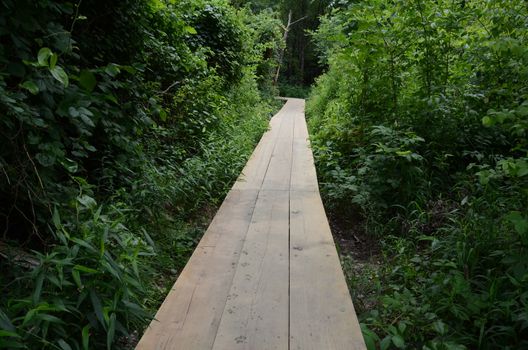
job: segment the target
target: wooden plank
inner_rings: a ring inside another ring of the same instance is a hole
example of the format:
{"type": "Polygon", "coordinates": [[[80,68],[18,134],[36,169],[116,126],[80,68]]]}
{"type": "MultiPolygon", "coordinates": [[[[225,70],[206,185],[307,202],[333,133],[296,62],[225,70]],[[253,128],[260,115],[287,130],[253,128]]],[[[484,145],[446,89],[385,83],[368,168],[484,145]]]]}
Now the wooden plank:
{"type": "Polygon", "coordinates": [[[366,349],[340,264],[319,193],[310,191],[291,191],[290,198],[290,350],[337,350],[366,349]]]}
{"type": "Polygon", "coordinates": [[[255,209],[255,213],[248,231],[242,252],[221,321],[213,349],[217,350],[288,349],[288,308],[289,298],[288,294],[289,260],[288,254],[289,248],[289,193],[285,191],[263,191],[259,192],[259,196],[255,209]]]}
{"type": "Polygon", "coordinates": [[[141,350],[166,349],[210,349],[215,337],[240,254],[251,219],[258,192],[257,190],[232,190],[228,195],[194,253],[160,308],[136,348],[141,350]]]}
{"type": "Polygon", "coordinates": [[[291,190],[296,191],[312,191],[317,192],[319,191],[317,177],[313,157],[310,149],[310,145],[308,140],[300,138],[295,138],[293,141],[292,173],[291,180],[291,190]]]}
{"type": "Polygon", "coordinates": [[[313,156],[310,147],[309,136],[304,114],[304,100],[293,100],[294,106],[293,115],[294,121],[292,166],[291,187],[292,190],[312,191],[318,191],[318,185],[314,162],[313,156]]]}
{"type": "Polygon", "coordinates": [[[293,111],[294,115],[295,130],[294,131],[294,138],[298,139],[307,140],[309,137],[307,126],[305,119],[304,108],[305,110],[305,104],[304,100],[297,99],[292,101],[295,107],[293,111]]]}
{"type": "Polygon", "coordinates": [[[281,126],[284,120],[285,110],[288,108],[286,103],[278,113],[271,118],[269,126],[269,130],[265,132],[252,154],[233,187],[235,189],[260,189],[264,178],[267,173],[272,154],[275,148],[278,137],[281,130],[281,126]]]}
{"type": "MultiPolygon", "coordinates": [[[[262,185],[262,190],[289,190],[291,179],[292,156],[294,123],[293,116],[289,113],[282,115],[282,120],[280,128],[267,170],[262,185]]],[[[283,107],[287,110],[290,109],[288,103],[283,107]]]]}

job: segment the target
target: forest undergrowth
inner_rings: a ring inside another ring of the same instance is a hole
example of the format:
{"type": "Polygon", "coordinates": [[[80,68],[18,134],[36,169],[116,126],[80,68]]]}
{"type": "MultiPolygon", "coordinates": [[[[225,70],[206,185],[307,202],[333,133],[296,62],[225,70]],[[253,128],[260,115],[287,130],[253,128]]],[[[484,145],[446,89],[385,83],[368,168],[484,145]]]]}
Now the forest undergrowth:
{"type": "Polygon", "coordinates": [[[133,347],[197,244],[211,216],[235,180],[278,106],[271,83],[278,52],[282,47],[280,22],[272,11],[253,12],[248,8],[235,8],[226,0],[181,2],[149,0],[100,1],[4,0],[0,2],[0,281],[0,349],[109,349],[133,347]]]}
{"type": "Polygon", "coordinates": [[[404,1],[368,0],[339,2],[311,35],[319,50],[321,63],[329,66],[313,88],[307,104],[307,113],[320,184],[326,207],[334,221],[343,264],[368,349],[528,349],[528,335],[528,7],[525,1],[404,1]],[[360,249],[371,253],[358,254],[360,249]]]}

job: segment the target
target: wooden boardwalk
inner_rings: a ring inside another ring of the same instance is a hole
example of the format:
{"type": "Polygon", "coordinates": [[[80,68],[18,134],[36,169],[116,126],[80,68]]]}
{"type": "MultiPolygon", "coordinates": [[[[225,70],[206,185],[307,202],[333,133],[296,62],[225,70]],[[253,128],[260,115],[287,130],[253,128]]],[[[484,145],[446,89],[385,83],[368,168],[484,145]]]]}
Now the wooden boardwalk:
{"type": "Polygon", "coordinates": [[[189,261],[136,348],[142,350],[167,349],[194,350],[280,349],[303,350],[366,349],[364,343],[320,197],[304,114],[304,99],[289,99],[281,110],[270,122],[271,128],[262,138],[239,178],[229,193],[189,261]]]}

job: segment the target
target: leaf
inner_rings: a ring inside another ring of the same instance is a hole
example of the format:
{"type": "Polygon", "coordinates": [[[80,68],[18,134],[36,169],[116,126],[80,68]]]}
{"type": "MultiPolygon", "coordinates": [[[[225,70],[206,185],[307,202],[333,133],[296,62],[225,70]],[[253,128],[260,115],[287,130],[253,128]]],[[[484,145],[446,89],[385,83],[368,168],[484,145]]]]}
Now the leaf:
{"type": "Polygon", "coordinates": [[[74,173],[78,171],[78,163],[68,158],[65,158],[65,160],[61,161],[60,162],[66,170],[70,173],[74,173]]]}
{"type": "Polygon", "coordinates": [[[68,87],[69,83],[69,79],[67,74],[62,67],[58,66],[54,66],[56,67],[50,68],[50,72],[55,79],[60,82],[65,86],[63,87],[68,87]]]}
{"type": "Polygon", "coordinates": [[[27,349],[27,346],[24,345],[24,343],[21,343],[16,341],[2,340],[2,342],[1,344],[3,348],[10,349],[27,349]]]}
{"type": "Polygon", "coordinates": [[[191,35],[197,34],[197,32],[195,28],[190,26],[185,26],[183,30],[189,34],[193,34],[191,35]]]}
{"type": "Polygon", "coordinates": [[[491,117],[487,116],[486,116],[482,118],[482,124],[487,127],[489,127],[493,125],[494,123],[493,119],[491,117]]]}
{"type": "Polygon", "coordinates": [[[80,116],[82,121],[87,125],[93,128],[95,125],[91,118],[84,114],[81,114],[80,116]]]}
{"type": "Polygon", "coordinates": [[[16,333],[11,331],[1,330],[0,331],[0,338],[5,337],[10,337],[21,338],[19,337],[21,336],[16,333]]]}
{"type": "Polygon", "coordinates": [[[94,311],[98,320],[105,330],[107,329],[106,323],[104,320],[103,310],[101,302],[95,291],[93,290],[94,289],[90,290],[90,297],[94,311]]]}
{"type": "Polygon", "coordinates": [[[85,248],[92,252],[97,252],[97,251],[92,245],[85,241],[81,239],[73,237],[71,237],[71,240],[75,243],[76,243],[80,246],[85,248]]]}
{"type": "Polygon", "coordinates": [[[97,273],[99,272],[95,269],[91,268],[81,265],[75,265],[74,268],[74,270],[76,270],[88,273],[97,273]]]}
{"type": "Polygon", "coordinates": [[[406,330],[407,326],[404,322],[398,322],[398,330],[400,334],[404,334],[405,330],[406,330]]]}
{"type": "Polygon", "coordinates": [[[109,324],[107,335],[107,349],[110,350],[111,350],[115,335],[116,319],[116,315],[117,314],[113,313],[110,315],[109,324]]]}
{"type": "Polygon", "coordinates": [[[391,340],[391,338],[390,336],[386,336],[380,343],[380,350],[387,350],[389,348],[391,340]]]}
{"type": "Polygon", "coordinates": [[[399,335],[395,335],[391,337],[392,341],[392,342],[396,347],[401,349],[405,347],[405,343],[403,338],[399,335]]]}
{"type": "Polygon", "coordinates": [[[0,309],[0,328],[4,330],[14,332],[16,329],[7,315],[0,309]]]}
{"type": "Polygon", "coordinates": [[[118,74],[120,73],[120,69],[119,69],[118,65],[114,64],[110,63],[112,64],[108,64],[105,68],[105,72],[112,77],[114,77],[118,74]]]}
{"type": "Polygon", "coordinates": [[[368,350],[376,350],[376,341],[379,341],[379,337],[371,330],[365,324],[361,323],[360,325],[362,333],[367,349],[368,350]]]}
{"type": "Polygon", "coordinates": [[[90,332],[89,334],[90,326],[91,325],[86,325],[82,330],[82,338],[83,350],[88,350],[89,348],[89,340],[90,332]]]}
{"type": "Polygon", "coordinates": [[[160,108],[159,111],[159,116],[160,118],[164,123],[167,119],[167,114],[165,110],[163,109],[165,108],[160,108]]]}
{"type": "Polygon", "coordinates": [[[55,67],[58,60],[58,55],[54,53],[50,56],[50,61],[49,66],[52,70],[55,67]]]}
{"type": "Polygon", "coordinates": [[[39,87],[34,82],[29,80],[30,81],[26,81],[23,83],[19,86],[27,90],[32,94],[35,95],[39,93],[39,87]]]}
{"type": "Polygon", "coordinates": [[[438,334],[442,335],[446,334],[446,329],[445,324],[440,320],[438,320],[433,323],[433,328],[438,334]]]}
{"type": "Polygon", "coordinates": [[[72,350],[72,349],[68,343],[66,343],[63,339],[59,339],[58,342],[59,345],[61,349],[66,350],[72,350]]]}
{"type": "Polygon", "coordinates": [[[80,204],[84,206],[83,207],[90,209],[93,209],[96,205],[97,207],[97,202],[91,197],[87,195],[83,195],[77,198],[77,199],[80,204]]]}
{"type": "Polygon", "coordinates": [[[44,279],[44,273],[40,273],[36,279],[35,288],[32,299],[34,304],[36,304],[39,302],[41,295],[44,279]]]}
{"type": "Polygon", "coordinates": [[[519,235],[523,235],[527,233],[528,233],[528,219],[524,218],[520,212],[518,211],[511,211],[506,217],[506,218],[509,222],[513,224],[516,231],[519,235]]]}
{"type": "Polygon", "coordinates": [[[23,326],[30,322],[33,318],[37,311],[36,309],[32,309],[28,311],[24,317],[23,321],[22,322],[22,326],[23,326]]]}
{"type": "Polygon", "coordinates": [[[82,70],[80,74],[79,81],[79,82],[81,86],[82,87],[89,92],[93,91],[97,83],[95,76],[91,71],[87,70],[82,70]]]}
{"type": "Polygon", "coordinates": [[[36,315],[36,318],[47,322],[53,323],[64,324],[64,321],[63,321],[57,317],[52,315],[43,313],[40,313],[36,315]]]}
{"type": "Polygon", "coordinates": [[[46,67],[44,66],[49,66],[49,59],[52,55],[53,54],[51,50],[49,48],[45,47],[44,47],[39,50],[37,58],[38,60],[38,64],[41,66],[46,67]]]}
{"type": "Polygon", "coordinates": [[[74,269],[73,271],[72,269],[72,276],[78,288],[81,289],[82,287],[82,283],[79,271],[74,269]]]}
{"type": "Polygon", "coordinates": [[[60,228],[61,226],[61,222],[60,215],[57,209],[57,207],[55,207],[53,211],[52,220],[55,227],[56,228],[60,228]]]}
{"type": "Polygon", "coordinates": [[[406,150],[408,151],[396,151],[396,154],[399,156],[404,156],[408,155],[412,153],[410,150],[406,150]]]}

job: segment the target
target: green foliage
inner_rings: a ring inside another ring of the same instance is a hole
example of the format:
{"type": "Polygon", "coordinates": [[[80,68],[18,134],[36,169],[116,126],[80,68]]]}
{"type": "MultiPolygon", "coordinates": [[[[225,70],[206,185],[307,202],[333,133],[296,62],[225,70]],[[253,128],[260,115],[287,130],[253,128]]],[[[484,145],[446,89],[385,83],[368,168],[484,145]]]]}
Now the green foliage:
{"type": "MultiPolygon", "coordinates": [[[[126,218],[124,208],[98,206],[95,200],[87,194],[81,193],[72,204],[75,208],[77,221],[65,221],[60,218],[58,209],[54,211],[52,218],[56,242],[47,253],[35,253],[36,260],[35,267],[18,279],[14,280],[7,290],[1,291],[4,295],[16,292],[16,299],[6,300],[3,314],[9,324],[10,333],[0,338],[0,346],[12,348],[26,348],[31,344],[39,344],[43,347],[57,345],[63,348],[81,349],[86,348],[109,348],[120,337],[128,334],[128,330],[139,327],[149,315],[141,306],[145,291],[138,264],[141,256],[154,255],[145,233],[130,232],[123,224],[126,218]]],[[[8,269],[9,265],[1,267],[8,269]]]]}
{"type": "MultiPolygon", "coordinates": [[[[311,34],[318,49],[320,61],[329,64],[328,72],[318,79],[307,106],[313,147],[323,193],[329,206],[347,215],[360,211],[365,221],[365,230],[381,239],[385,263],[374,276],[376,290],[367,297],[354,296],[358,305],[371,305],[360,316],[368,348],[465,349],[523,348],[527,346],[526,300],[528,276],[526,242],[528,171],[526,108],[528,82],[526,32],[527,7],[523,1],[468,1],[460,2],[371,0],[360,2],[340,2],[329,16],[324,17],[318,30],[311,34]]],[[[353,284],[362,279],[351,277],[353,284]]]]}
{"type": "Polygon", "coordinates": [[[303,98],[307,98],[309,95],[310,90],[308,87],[300,85],[293,85],[285,83],[279,83],[279,95],[285,97],[303,98]]]}
{"type": "Polygon", "coordinates": [[[196,219],[203,207],[214,210],[236,177],[266,126],[271,104],[260,96],[271,96],[269,75],[263,67],[276,57],[278,25],[272,14],[255,15],[246,10],[237,10],[223,0],[181,2],[137,0],[80,2],[5,0],[0,3],[0,131],[0,244],[17,257],[15,247],[20,247],[30,262],[0,255],[0,348],[79,349],[121,348],[133,346],[132,332],[141,331],[164,296],[164,290],[189,256],[200,237],[205,220],[196,219]],[[251,24],[256,20],[266,18],[266,24],[251,24]]]}

